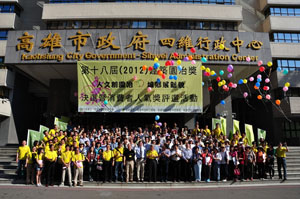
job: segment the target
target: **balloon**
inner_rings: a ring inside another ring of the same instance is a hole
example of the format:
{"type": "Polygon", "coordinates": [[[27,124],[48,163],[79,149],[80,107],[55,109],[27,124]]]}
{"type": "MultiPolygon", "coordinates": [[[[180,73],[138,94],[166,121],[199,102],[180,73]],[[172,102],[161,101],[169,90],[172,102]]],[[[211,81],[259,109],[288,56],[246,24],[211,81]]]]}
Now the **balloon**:
{"type": "Polygon", "coordinates": [[[154,67],[155,69],[159,68],[160,64],[158,63],[154,63],[154,67]]]}
{"type": "Polygon", "coordinates": [[[251,61],[251,58],[250,57],[246,57],[246,61],[249,62],[251,61]]]}
{"type": "Polygon", "coordinates": [[[225,105],[227,103],[223,100],[222,99],[220,103],[223,105],[225,105]]]}
{"type": "Polygon", "coordinates": [[[220,44],[219,48],[222,50],[225,48],[224,44],[220,44]]]}
{"type": "Polygon", "coordinates": [[[288,70],[286,69],[284,69],[283,74],[286,75],[288,74],[288,70]]]}
{"type": "Polygon", "coordinates": [[[228,65],[227,70],[227,71],[231,73],[232,71],[233,73],[233,68],[234,70],[233,65],[228,65]]]}
{"type": "Polygon", "coordinates": [[[158,58],[156,56],[154,59],[154,62],[158,62],[158,58]]]}
{"type": "Polygon", "coordinates": [[[135,81],[138,79],[137,76],[134,76],[133,79],[135,81]]]}
{"type": "Polygon", "coordinates": [[[255,85],[254,84],[254,89],[258,90],[259,88],[255,85]]]}
{"type": "Polygon", "coordinates": [[[270,60],[267,64],[268,67],[272,67],[273,64],[270,60]]]}
{"type": "Polygon", "coordinates": [[[243,79],[240,79],[238,82],[238,84],[243,84],[243,79]]]}
{"type": "Polygon", "coordinates": [[[172,59],[170,62],[171,67],[172,66],[174,65],[174,61],[172,59]]]}
{"type": "Polygon", "coordinates": [[[269,89],[269,87],[268,86],[264,86],[263,89],[263,90],[268,91],[269,89]]]}
{"type": "Polygon", "coordinates": [[[226,83],[226,81],[224,80],[222,80],[222,84],[225,85],[226,83]]]}
{"type": "Polygon", "coordinates": [[[266,97],[267,100],[270,100],[271,99],[271,95],[267,94],[266,97]]]}
{"type": "Polygon", "coordinates": [[[171,81],[173,79],[173,75],[170,75],[169,78],[171,81]]]}
{"type": "Polygon", "coordinates": [[[259,94],[257,97],[258,100],[261,100],[262,98],[261,94],[260,96],[259,94]]]}
{"type": "Polygon", "coordinates": [[[181,60],[177,60],[177,64],[180,65],[181,64],[181,60]]]}
{"type": "Polygon", "coordinates": [[[178,71],[182,71],[182,66],[180,65],[178,66],[177,67],[178,71]]]}
{"type": "Polygon", "coordinates": [[[218,86],[221,87],[223,85],[222,82],[218,82],[218,86]]]}
{"type": "Polygon", "coordinates": [[[281,72],[282,70],[281,66],[280,68],[279,66],[277,69],[278,72],[281,72]]]}
{"type": "Polygon", "coordinates": [[[202,65],[201,68],[201,70],[206,70],[205,66],[202,65]]]}
{"type": "Polygon", "coordinates": [[[222,89],[223,88],[225,90],[228,88],[227,85],[223,85],[222,89]]]}
{"type": "Polygon", "coordinates": [[[258,82],[254,85],[259,88],[260,87],[260,83],[258,82]]]}
{"type": "Polygon", "coordinates": [[[268,79],[267,77],[265,80],[265,83],[269,83],[270,81],[269,77],[268,79]]]}
{"type": "Polygon", "coordinates": [[[216,74],[215,71],[211,71],[210,73],[212,76],[216,74]]]}
{"type": "Polygon", "coordinates": [[[244,79],[243,82],[245,84],[247,84],[248,80],[247,82],[247,79],[244,79]]]}
{"type": "Polygon", "coordinates": [[[247,98],[248,94],[247,92],[244,92],[243,95],[244,98],[247,98]]]}
{"type": "Polygon", "coordinates": [[[189,55],[191,56],[188,56],[188,58],[191,62],[193,60],[193,56],[189,55]]]}
{"type": "Polygon", "coordinates": [[[169,66],[170,65],[170,61],[169,60],[165,62],[165,66],[169,66]]]}
{"type": "Polygon", "coordinates": [[[228,86],[225,90],[227,93],[229,91],[229,87],[228,86]]]}
{"type": "Polygon", "coordinates": [[[219,73],[221,76],[224,75],[224,71],[222,70],[220,70],[219,73]]]}
{"type": "Polygon", "coordinates": [[[253,82],[254,81],[254,77],[250,77],[249,80],[251,82],[253,82]]]}
{"type": "Polygon", "coordinates": [[[197,61],[193,60],[192,59],[191,64],[195,65],[197,63],[195,62],[197,61]]]}
{"type": "Polygon", "coordinates": [[[232,77],[232,73],[228,73],[227,77],[230,78],[232,77]]]}
{"type": "Polygon", "coordinates": [[[156,121],[160,119],[160,116],[158,115],[156,115],[155,118],[156,121]]]}
{"type": "Polygon", "coordinates": [[[286,92],[287,92],[289,88],[285,86],[284,88],[283,86],[283,91],[286,92]]]}
{"type": "Polygon", "coordinates": [[[258,79],[261,79],[262,77],[259,73],[257,76],[258,79]]]}
{"type": "Polygon", "coordinates": [[[166,77],[166,75],[164,73],[162,76],[162,79],[165,79],[166,77]]]}
{"type": "Polygon", "coordinates": [[[264,72],[265,71],[265,67],[261,66],[259,69],[260,72],[264,72]]]}
{"type": "Polygon", "coordinates": [[[172,54],[176,57],[178,57],[178,53],[176,52],[175,52],[172,54]]]}
{"type": "Polygon", "coordinates": [[[196,50],[195,48],[191,48],[190,50],[193,54],[194,52],[195,54],[196,50]]]}
{"type": "Polygon", "coordinates": [[[160,121],[157,125],[161,127],[162,125],[162,123],[160,121]]]}
{"type": "Polygon", "coordinates": [[[208,91],[212,91],[213,89],[210,85],[208,88],[208,91]]]}
{"type": "Polygon", "coordinates": [[[206,72],[210,72],[210,68],[206,68],[206,72]]]}
{"type": "Polygon", "coordinates": [[[158,83],[160,83],[161,81],[158,77],[156,81],[158,83]]]}
{"type": "Polygon", "coordinates": [[[233,83],[231,81],[228,85],[229,87],[233,87],[233,83]]]}
{"type": "Polygon", "coordinates": [[[278,106],[282,103],[281,102],[278,98],[275,102],[278,106]]]}
{"type": "Polygon", "coordinates": [[[262,80],[263,79],[259,78],[258,77],[257,82],[261,82],[262,80]]]}
{"type": "Polygon", "coordinates": [[[202,82],[202,86],[206,85],[204,84],[206,83],[202,82]]]}
{"type": "Polygon", "coordinates": [[[219,78],[218,76],[216,79],[217,82],[220,82],[221,80],[220,76],[219,78]]]}
{"type": "Polygon", "coordinates": [[[151,86],[150,88],[149,86],[147,89],[147,92],[151,92],[152,90],[151,86]]]}
{"type": "Polygon", "coordinates": [[[107,105],[108,103],[108,101],[106,100],[104,100],[104,105],[107,105]]]}
{"type": "Polygon", "coordinates": [[[177,80],[178,78],[175,74],[173,77],[174,80],[177,80]]]}
{"type": "Polygon", "coordinates": [[[261,66],[263,63],[263,61],[261,60],[259,61],[258,62],[258,66],[261,66]]]}
{"type": "Polygon", "coordinates": [[[285,87],[290,87],[290,83],[288,82],[286,82],[285,85],[285,87]]]}
{"type": "Polygon", "coordinates": [[[184,61],[189,61],[189,59],[190,58],[186,57],[185,56],[184,61]]]}
{"type": "Polygon", "coordinates": [[[153,67],[151,66],[149,66],[148,70],[151,71],[153,70],[153,67]]]}
{"type": "Polygon", "coordinates": [[[201,60],[204,64],[205,63],[207,62],[207,59],[204,57],[202,57],[201,60]]]}
{"type": "Polygon", "coordinates": [[[163,73],[160,69],[158,72],[158,75],[162,76],[163,73]]]}
{"type": "Polygon", "coordinates": [[[147,68],[147,66],[145,65],[144,66],[143,64],[142,69],[144,72],[147,68]]]}
{"type": "Polygon", "coordinates": [[[237,88],[237,84],[235,84],[237,83],[233,84],[233,88],[237,88]]]}

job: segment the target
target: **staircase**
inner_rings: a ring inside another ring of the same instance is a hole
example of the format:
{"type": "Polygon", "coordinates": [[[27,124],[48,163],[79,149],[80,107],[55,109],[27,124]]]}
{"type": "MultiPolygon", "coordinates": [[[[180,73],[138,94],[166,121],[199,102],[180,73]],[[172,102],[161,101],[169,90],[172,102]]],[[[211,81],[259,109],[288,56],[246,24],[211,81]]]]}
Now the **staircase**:
{"type": "Polygon", "coordinates": [[[13,182],[15,178],[16,180],[17,174],[16,175],[17,168],[16,158],[17,146],[6,146],[4,147],[0,147],[0,183],[6,183],[13,182]]]}
{"type": "MultiPolygon", "coordinates": [[[[290,152],[287,152],[286,162],[287,166],[287,179],[290,180],[296,180],[300,181],[300,147],[288,147],[289,151],[290,152]]],[[[275,159],[275,179],[278,178],[278,174],[276,158],[275,159]]],[[[283,171],[282,174],[283,176],[283,171]]]]}

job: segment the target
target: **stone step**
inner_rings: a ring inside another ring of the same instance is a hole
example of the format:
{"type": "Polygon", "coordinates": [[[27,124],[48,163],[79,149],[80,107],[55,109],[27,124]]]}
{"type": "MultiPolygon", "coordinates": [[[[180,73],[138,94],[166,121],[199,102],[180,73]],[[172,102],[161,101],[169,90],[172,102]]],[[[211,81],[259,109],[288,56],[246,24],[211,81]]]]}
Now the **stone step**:
{"type": "Polygon", "coordinates": [[[11,162],[16,161],[16,158],[14,157],[0,157],[0,164],[2,161],[6,162],[10,161],[11,162]]]}
{"type": "Polygon", "coordinates": [[[0,169],[0,174],[4,174],[15,175],[17,170],[15,169],[0,169]]]}
{"type": "Polygon", "coordinates": [[[0,165],[0,170],[3,169],[15,169],[16,170],[17,169],[17,165],[0,165]]]}

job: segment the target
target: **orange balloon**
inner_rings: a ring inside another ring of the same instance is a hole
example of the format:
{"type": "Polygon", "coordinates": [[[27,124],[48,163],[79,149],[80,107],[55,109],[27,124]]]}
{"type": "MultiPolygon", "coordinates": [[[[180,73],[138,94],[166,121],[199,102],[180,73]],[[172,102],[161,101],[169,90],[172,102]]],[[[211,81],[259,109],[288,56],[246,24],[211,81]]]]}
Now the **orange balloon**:
{"type": "Polygon", "coordinates": [[[142,66],[143,71],[145,71],[147,68],[147,66],[145,65],[142,66]]]}
{"type": "Polygon", "coordinates": [[[162,76],[163,74],[163,73],[160,69],[158,72],[158,75],[162,76]]]}
{"type": "Polygon", "coordinates": [[[263,98],[261,97],[263,96],[259,95],[257,96],[258,100],[261,100],[263,98]]]}
{"type": "Polygon", "coordinates": [[[188,56],[188,57],[190,61],[193,60],[193,56],[188,56]]]}
{"type": "Polygon", "coordinates": [[[275,102],[278,106],[282,103],[281,102],[280,100],[276,100],[275,102]]]}
{"type": "Polygon", "coordinates": [[[254,89],[258,90],[259,89],[255,84],[254,89]]]}

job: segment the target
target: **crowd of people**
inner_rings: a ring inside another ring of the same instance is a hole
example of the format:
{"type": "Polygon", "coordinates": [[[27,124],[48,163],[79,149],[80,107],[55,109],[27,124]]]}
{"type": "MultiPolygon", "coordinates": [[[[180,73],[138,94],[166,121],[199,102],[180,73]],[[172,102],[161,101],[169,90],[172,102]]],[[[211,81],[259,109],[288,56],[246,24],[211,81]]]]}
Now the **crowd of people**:
{"type": "Polygon", "coordinates": [[[98,129],[86,129],[79,126],[68,126],[68,130],[64,131],[58,129],[56,125],[49,132],[44,130],[44,138],[40,141],[35,141],[31,149],[24,140],[17,153],[18,173],[19,178],[26,178],[26,184],[32,184],[50,186],[55,184],[73,186],[83,186],[83,180],[103,182],[142,182],[146,181],[153,182],[159,181],[164,182],[171,181],[176,182],[183,181],[187,182],[216,181],[238,180],[242,181],[257,178],[261,180],[274,177],[274,159],[277,158],[279,179],[283,179],[281,169],[283,167],[283,177],[286,181],[286,163],[285,159],[288,148],[286,144],[280,143],[275,150],[272,145],[263,139],[259,140],[259,144],[249,143],[245,133],[236,132],[230,140],[223,134],[219,124],[212,130],[207,126],[200,128],[197,122],[194,129],[178,128],[175,122],[172,128],[165,122],[161,127],[155,122],[151,128],[144,128],[130,129],[128,127],[105,129],[102,124],[98,129]]]}

